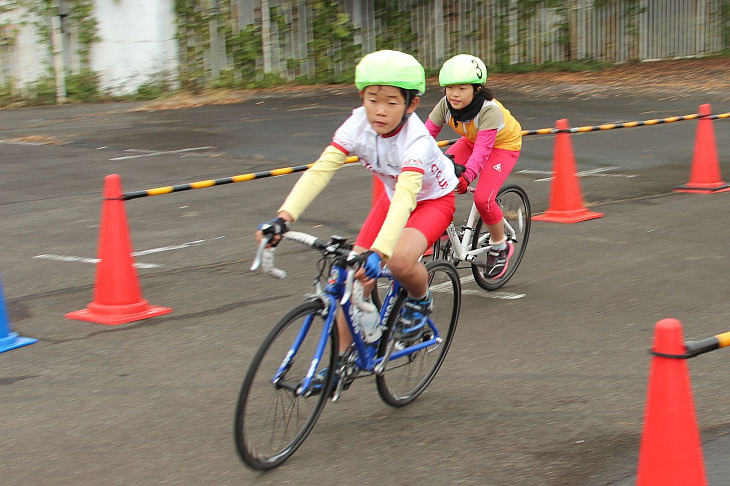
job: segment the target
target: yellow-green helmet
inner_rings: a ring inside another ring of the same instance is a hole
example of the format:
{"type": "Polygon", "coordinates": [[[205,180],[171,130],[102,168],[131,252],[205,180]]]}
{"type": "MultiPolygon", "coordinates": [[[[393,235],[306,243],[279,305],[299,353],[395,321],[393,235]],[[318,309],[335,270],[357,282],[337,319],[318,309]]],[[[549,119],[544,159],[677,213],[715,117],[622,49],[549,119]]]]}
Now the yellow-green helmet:
{"type": "Polygon", "coordinates": [[[461,84],[485,84],[487,77],[487,69],[482,60],[474,56],[465,54],[461,54],[453,57],[444,62],[439,74],[439,82],[441,86],[445,86],[461,84]]]}
{"type": "Polygon", "coordinates": [[[358,90],[362,90],[368,86],[379,85],[393,86],[409,90],[416,90],[420,96],[425,92],[426,88],[424,67],[412,56],[399,51],[387,50],[381,50],[366,55],[357,65],[355,73],[355,84],[358,90]]]}

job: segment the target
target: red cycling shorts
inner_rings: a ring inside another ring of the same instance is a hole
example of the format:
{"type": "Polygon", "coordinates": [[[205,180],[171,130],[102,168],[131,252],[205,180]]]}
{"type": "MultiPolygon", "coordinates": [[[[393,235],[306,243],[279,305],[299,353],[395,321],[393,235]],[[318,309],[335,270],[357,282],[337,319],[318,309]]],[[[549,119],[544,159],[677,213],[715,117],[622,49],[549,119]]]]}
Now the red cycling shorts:
{"type": "MultiPolygon", "coordinates": [[[[455,211],[455,193],[453,192],[437,199],[420,201],[412,212],[405,227],[418,229],[427,238],[429,247],[443,235],[448,225],[452,222],[455,211]]],[[[390,203],[387,193],[383,192],[372,208],[361,229],[356,241],[357,245],[369,249],[376,238],[386,218],[390,203]]]]}

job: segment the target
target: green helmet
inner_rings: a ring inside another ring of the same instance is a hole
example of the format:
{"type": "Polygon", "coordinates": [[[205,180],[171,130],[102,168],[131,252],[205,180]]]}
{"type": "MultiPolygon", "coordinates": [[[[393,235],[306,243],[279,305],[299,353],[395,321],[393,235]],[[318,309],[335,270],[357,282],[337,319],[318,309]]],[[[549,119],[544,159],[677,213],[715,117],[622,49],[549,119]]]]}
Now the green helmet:
{"type": "Polygon", "coordinates": [[[355,73],[355,84],[358,90],[362,90],[368,86],[379,85],[393,86],[409,90],[416,90],[420,96],[425,92],[426,88],[424,67],[412,56],[399,51],[387,50],[381,50],[366,55],[357,65],[355,73]]]}
{"type": "Polygon", "coordinates": [[[439,74],[439,82],[441,86],[445,86],[461,84],[485,84],[487,77],[487,69],[482,60],[474,56],[465,54],[461,54],[453,57],[444,62],[439,74]]]}

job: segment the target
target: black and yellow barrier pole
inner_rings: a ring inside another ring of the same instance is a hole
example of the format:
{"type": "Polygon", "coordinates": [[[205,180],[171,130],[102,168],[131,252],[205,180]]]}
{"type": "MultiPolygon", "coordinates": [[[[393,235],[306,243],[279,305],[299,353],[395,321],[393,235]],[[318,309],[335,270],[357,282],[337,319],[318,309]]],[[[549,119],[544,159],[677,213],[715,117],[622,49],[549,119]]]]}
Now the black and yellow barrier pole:
{"type": "MultiPolygon", "coordinates": [[[[129,200],[144,197],[167,194],[171,193],[204,188],[259,179],[284,175],[307,171],[314,163],[309,164],[275,169],[274,170],[243,174],[230,177],[193,182],[191,183],[160,187],[138,191],[127,192],[121,195],[123,200],[129,200]]],[[[436,143],[440,146],[446,146],[454,143],[456,139],[452,140],[444,140],[436,143]]],[[[347,157],[346,164],[357,162],[359,159],[355,156],[347,157]]]]}
{"type": "MultiPolygon", "coordinates": [[[[253,180],[307,171],[313,164],[309,164],[275,169],[274,170],[243,174],[231,177],[199,181],[191,183],[168,186],[124,193],[121,197],[125,200],[184,191],[253,180]]],[[[697,114],[669,117],[662,119],[653,119],[642,121],[633,121],[621,123],[614,123],[591,126],[574,127],[565,129],[549,128],[522,131],[522,136],[537,135],[545,135],[563,133],[583,133],[592,131],[639,127],[704,118],[715,119],[730,118],[730,113],[726,113],[714,115],[697,114]]],[[[438,145],[441,147],[455,143],[458,139],[438,141],[438,145]]],[[[358,160],[356,156],[347,157],[346,163],[352,163],[358,160]]]]}
{"type": "MultiPolygon", "coordinates": [[[[272,177],[306,171],[314,164],[303,165],[276,169],[269,171],[243,174],[235,176],[223,178],[206,180],[189,183],[170,186],[159,187],[140,191],[127,192],[122,195],[122,199],[127,200],[144,197],[204,188],[233,183],[248,181],[268,177],[272,177]]],[[[351,157],[346,161],[349,163],[356,161],[357,157],[351,157]]]]}
{"type": "Polygon", "coordinates": [[[620,123],[614,123],[591,126],[572,127],[567,129],[547,128],[532,130],[522,130],[522,136],[533,135],[541,135],[563,133],[583,133],[592,131],[607,130],[625,128],[632,128],[642,126],[649,126],[674,122],[701,119],[721,119],[730,117],[730,113],[719,114],[715,115],[704,115],[699,113],[680,116],[674,116],[661,119],[653,119],[641,121],[632,121],[620,123]]]}
{"type": "Polygon", "coordinates": [[[654,355],[668,358],[681,359],[688,359],[698,355],[729,346],[730,346],[730,332],[727,332],[697,341],[688,341],[684,344],[685,352],[678,354],[668,354],[659,352],[655,350],[650,351],[654,355]]]}
{"type": "Polygon", "coordinates": [[[690,341],[685,344],[686,350],[686,354],[690,355],[690,357],[705,353],[711,351],[730,346],[730,332],[726,332],[714,336],[697,341],[690,341]]]}

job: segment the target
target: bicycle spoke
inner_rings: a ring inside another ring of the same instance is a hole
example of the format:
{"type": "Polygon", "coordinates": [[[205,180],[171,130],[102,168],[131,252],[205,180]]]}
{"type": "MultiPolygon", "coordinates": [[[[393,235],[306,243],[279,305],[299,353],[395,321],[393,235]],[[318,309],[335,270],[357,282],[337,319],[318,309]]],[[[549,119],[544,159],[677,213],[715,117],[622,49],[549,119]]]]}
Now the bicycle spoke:
{"type": "MultiPolygon", "coordinates": [[[[238,452],[244,462],[255,469],[266,470],[276,467],[293,454],[306,438],[316,422],[329,396],[330,381],[324,385],[322,392],[308,396],[297,394],[297,389],[306,375],[325,321],[320,314],[323,307],[322,302],[309,302],[299,306],[286,315],[272,330],[256,354],[242,386],[236,413],[235,436],[238,452]],[[297,354],[301,359],[291,359],[283,376],[274,384],[272,380],[299,333],[305,321],[314,315],[314,322],[303,338],[297,354]]],[[[321,366],[334,367],[336,356],[336,332],[329,335],[329,346],[326,346],[321,366]]]]}
{"type": "MultiPolygon", "coordinates": [[[[437,326],[439,337],[434,343],[421,349],[388,361],[384,374],[376,376],[376,381],[381,398],[387,403],[397,407],[405,405],[416,399],[432,381],[444,360],[452,340],[459,314],[461,298],[461,290],[458,272],[452,263],[442,260],[428,262],[426,266],[429,276],[429,287],[433,301],[433,311],[429,319],[437,326]]],[[[388,324],[388,334],[383,336],[378,353],[378,357],[383,357],[386,353],[390,338],[405,298],[403,294],[395,303],[388,324]]],[[[426,343],[433,340],[433,330],[429,328],[416,343],[426,343]]]]}

